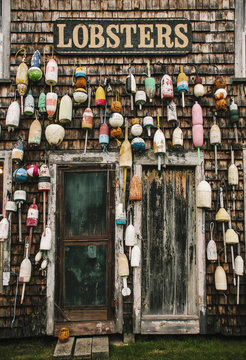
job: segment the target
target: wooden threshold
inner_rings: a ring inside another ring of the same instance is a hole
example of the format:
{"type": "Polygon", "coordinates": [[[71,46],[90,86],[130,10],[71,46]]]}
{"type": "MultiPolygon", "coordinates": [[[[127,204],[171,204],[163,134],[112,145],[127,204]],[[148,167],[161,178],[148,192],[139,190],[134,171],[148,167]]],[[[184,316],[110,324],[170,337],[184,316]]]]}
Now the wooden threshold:
{"type": "Polygon", "coordinates": [[[104,321],[94,321],[72,322],[66,321],[60,322],[56,322],[54,327],[54,331],[53,335],[57,338],[59,330],[63,327],[65,327],[69,328],[70,334],[70,336],[82,336],[95,335],[112,334],[116,333],[115,324],[116,323],[112,320],[108,320],[104,321]]]}

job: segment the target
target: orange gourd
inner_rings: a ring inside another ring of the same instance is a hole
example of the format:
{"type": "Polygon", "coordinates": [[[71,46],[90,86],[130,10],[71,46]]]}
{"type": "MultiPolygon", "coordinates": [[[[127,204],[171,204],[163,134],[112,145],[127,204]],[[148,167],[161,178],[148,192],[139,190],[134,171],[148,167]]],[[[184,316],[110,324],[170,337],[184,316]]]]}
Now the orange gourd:
{"type": "Polygon", "coordinates": [[[67,328],[64,327],[60,329],[58,333],[58,337],[59,341],[63,343],[67,342],[70,336],[70,333],[68,328],[67,328]]]}

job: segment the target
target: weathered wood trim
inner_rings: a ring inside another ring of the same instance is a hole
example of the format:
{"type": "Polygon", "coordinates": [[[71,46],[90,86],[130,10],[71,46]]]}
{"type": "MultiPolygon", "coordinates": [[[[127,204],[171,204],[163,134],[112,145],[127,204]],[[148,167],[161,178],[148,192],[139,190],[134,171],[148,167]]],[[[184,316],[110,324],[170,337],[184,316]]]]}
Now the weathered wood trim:
{"type": "MultiPolygon", "coordinates": [[[[245,60],[245,56],[243,56],[243,45],[242,34],[244,30],[243,27],[244,2],[244,1],[237,0],[235,3],[235,76],[236,78],[240,78],[245,77],[245,65],[243,66],[242,60],[246,61],[245,60]]],[[[245,43],[244,46],[245,48],[245,43]]]]}
{"type": "MultiPolygon", "coordinates": [[[[197,249],[196,253],[198,269],[197,274],[197,286],[198,290],[197,295],[197,299],[199,315],[197,316],[168,316],[160,317],[159,315],[155,316],[141,316],[141,267],[138,269],[134,269],[133,278],[133,333],[150,334],[183,334],[187,333],[191,334],[202,333],[206,333],[206,287],[205,236],[202,232],[202,210],[197,208],[196,209],[196,245],[197,249]]],[[[166,158],[166,166],[190,166],[195,167],[195,182],[196,188],[202,179],[202,175],[201,168],[198,164],[196,151],[190,151],[182,154],[176,153],[167,153],[166,158]]],[[[142,166],[157,164],[157,159],[153,151],[149,151],[143,155],[135,155],[134,159],[135,167],[135,173],[142,176],[142,166]]],[[[134,226],[141,231],[141,225],[135,218],[140,217],[142,209],[140,204],[135,204],[134,208],[134,226]]],[[[201,162],[205,161],[203,151],[201,154],[201,162]]],[[[141,247],[141,241],[137,244],[141,247]]]]}
{"type": "MultiPolygon", "coordinates": [[[[121,189],[123,188],[123,177],[120,173],[120,169],[118,163],[118,152],[112,153],[99,154],[97,153],[89,153],[85,155],[81,152],[63,152],[55,151],[49,153],[49,165],[52,187],[49,196],[49,201],[48,224],[50,225],[53,239],[57,239],[56,230],[56,215],[57,207],[56,203],[57,187],[57,166],[62,165],[66,166],[73,165],[87,166],[90,164],[104,164],[115,163],[115,207],[120,200],[121,189]]],[[[118,256],[120,247],[120,243],[123,239],[123,226],[115,226],[115,282],[114,297],[118,305],[115,309],[115,322],[114,327],[110,327],[110,331],[115,332],[122,333],[123,327],[123,301],[121,291],[122,285],[121,279],[118,275],[118,256]]],[[[54,327],[54,307],[55,285],[55,256],[56,252],[55,245],[55,240],[52,244],[52,249],[48,252],[49,264],[47,271],[47,316],[46,331],[47,335],[54,335],[55,328],[54,327]]],[[[107,333],[107,326],[106,329],[103,333],[107,333]]],[[[82,330],[80,328],[80,336],[82,330]]]]}
{"type": "MultiPolygon", "coordinates": [[[[140,266],[133,269],[133,333],[140,333],[141,315],[141,258],[140,261],[140,266]]],[[[134,206],[134,225],[137,236],[137,244],[140,248],[140,252],[142,255],[142,245],[141,247],[142,239],[141,233],[142,225],[142,201],[135,201],[134,206]]],[[[134,174],[142,178],[142,165],[134,165],[134,174]]]]}
{"type": "MultiPolygon", "coordinates": [[[[96,321],[92,322],[73,322],[69,323],[70,336],[81,336],[81,335],[86,333],[88,335],[95,335],[114,334],[116,331],[115,326],[115,322],[113,321],[96,321]]],[[[63,327],[67,327],[67,322],[60,322],[55,325],[54,332],[54,336],[58,336],[59,329],[63,327]]]]}
{"type": "MultiPolygon", "coordinates": [[[[115,281],[114,300],[117,305],[115,308],[115,332],[119,333],[123,333],[123,306],[122,285],[122,279],[119,275],[118,262],[118,258],[123,241],[123,235],[124,225],[115,225],[115,262],[114,266],[115,276],[115,281]]],[[[123,169],[120,169],[118,164],[116,168],[115,181],[115,209],[121,201],[121,195],[123,192],[123,169]]]]}
{"type": "MultiPolygon", "coordinates": [[[[8,190],[11,194],[12,192],[12,161],[11,157],[12,155],[12,151],[0,151],[0,159],[5,162],[4,163],[3,189],[3,203],[1,204],[2,208],[1,207],[1,212],[3,215],[4,204],[7,194],[8,190]]],[[[10,269],[11,247],[11,231],[12,230],[10,230],[8,239],[4,241],[3,246],[3,286],[7,286],[9,285],[10,275],[10,269]]],[[[11,229],[11,213],[8,218],[10,222],[10,228],[11,229]]]]}
{"type": "Polygon", "coordinates": [[[183,321],[192,320],[199,320],[199,316],[189,315],[142,315],[142,319],[145,320],[150,320],[148,321],[157,320],[163,320],[174,321],[179,320],[177,321],[185,320],[183,321]]]}
{"type": "Polygon", "coordinates": [[[56,229],[56,200],[57,188],[56,184],[57,172],[57,166],[57,164],[49,165],[50,174],[51,178],[51,188],[48,199],[48,223],[50,227],[52,234],[52,240],[53,238],[51,249],[48,254],[49,263],[47,269],[47,285],[46,289],[47,299],[47,314],[46,331],[47,335],[53,335],[54,325],[54,310],[55,288],[55,263],[56,247],[56,243],[55,239],[57,238],[56,229]]]}
{"type": "Polygon", "coordinates": [[[3,52],[2,56],[3,70],[2,78],[7,79],[9,79],[10,75],[10,27],[11,15],[10,17],[11,9],[11,1],[9,0],[4,0],[2,3],[2,22],[3,42],[3,52]]]}
{"type": "Polygon", "coordinates": [[[194,334],[198,334],[200,331],[199,324],[199,320],[179,320],[175,318],[174,320],[149,320],[142,322],[141,327],[141,334],[194,334]]]}
{"type": "MultiPolygon", "coordinates": [[[[245,227],[246,221],[246,149],[243,149],[243,190],[244,208],[244,249],[246,249],[246,226],[245,227]]],[[[245,265],[246,263],[246,250],[244,252],[245,257],[244,262],[245,265]]],[[[246,267],[244,267],[245,275],[246,273],[246,267]]]]}
{"type": "MultiPolygon", "coordinates": [[[[206,318],[206,262],[205,239],[205,233],[202,232],[202,209],[196,207],[196,238],[197,250],[196,254],[197,258],[198,294],[198,304],[200,319],[200,333],[206,334],[207,323],[206,318]]],[[[198,165],[196,168],[195,175],[196,189],[203,176],[201,169],[198,165]]]]}
{"type": "MultiPolygon", "coordinates": [[[[195,151],[190,151],[186,152],[167,152],[165,158],[165,162],[166,166],[170,165],[181,166],[197,166],[197,152],[195,151]]],[[[137,165],[155,165],[155,163],[157,167],[157,157],[154,152],[153,150],[148,150],[147,152],[142,155],[143,154],[136,154],[134,157],[134,163],[137,165]]]]}

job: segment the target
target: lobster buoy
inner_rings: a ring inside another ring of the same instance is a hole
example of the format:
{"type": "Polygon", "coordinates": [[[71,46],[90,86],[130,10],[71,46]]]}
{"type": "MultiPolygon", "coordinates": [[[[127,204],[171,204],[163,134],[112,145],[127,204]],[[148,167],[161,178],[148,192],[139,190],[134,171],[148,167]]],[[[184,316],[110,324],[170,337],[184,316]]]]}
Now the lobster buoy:
{"type": "Polygon", "coordinates": [[[64,123],[71,123],[72,119],[72,101],[69,95],[67,95],[67,94],[63,96],[60,103],[59,114],[59,122],[64,123]]]}
{"type": "Polygon", "coordinates": [[[131,247],[135,245],[136,245],[136,234],[135,227],[130,223],[127,227],[125,233],[125,245],[131,247]]]}
{"type": "Polygon", "coordinates": [[[13,180],[17,183],[22,183],[26,182],[28,177],[27,172],[24,168],[18,168],[20,169],[16,169],[13,174],[13,180]]]}
{"type": "Polygon", "coordinates": [[[54,59],[50,59],[48,63],[47,62],[45,77],[45,82],[47,85],[54,86],[57,84],[58,80],[58,67],[57,63],[54,59]]]}
{"type": "Polygon", "coordinates": [[[220,89],[217,89],[214,95],[216,100],[226,99],[225,98],[227,97],[227,93],[226,89],[222,88],[218,88],[220,89]]]}
{"type": "Polygon", "coordinates": [[[12,160],[18,163],[22,161],[23,160],[24,148],[22,138],[19,138],[15,144],[12,151],[12,160]]]}
{"type": "Polygon", "coordinates": [[[207,181],[203,180],[199,183],[199,184],[197,188],[196,195],[196,206],[200,208],[211,208],[212,198],[212,193],[210,184],[207,181]]]}
{"type": "Polygon", "coordinates": [[[38,190],[43,191],[49,191],[51,187],[50,178],[49,168],[48,168],[47,164],[42,164],[39,170],[38,186],[38,190]]]}
{"type": "Polygon", "coordinates": [[[114,112],[117,113],[121,113],[122,109],[122,105],[120,101],[116,99],[118,99],[118,96],[117,96],[115,101],[112,102],[111,106],[111,110],[114,114],[114,112]]]}
{"type": "Polygon", "coordinates": [[[87,84],[86,78],[84,77],[78,77],[76,80],[76,81],[75,85],[77,89],[81,89],[82,87],[82,89],[86,88],[87,84]]]}
{"type": "Polygon", "coordinates": [[[187,75],[183,72],[183,67],[181,64],[180,68],[180,72],[177,78],[177,89],[180,94],[181,92],[182,100],[182,107],[185,107],[185,103],[184,94],[188,92],[188,79],[187,75]]]}
{"type": "Polygon", "coordinates": [[[214,224],[212,221],[210,224],[210,241],[208,242],[207,249],[207,260],[213,262],[215,262],[217,259],[217,249],[215,241],[213,239],[213,234],[214,224]]]}
{"type": "Polygon", "coordinates": [[[177,114],[176,105],[173,100],[167,105],[167,121],[171,123],[176,123],[177,121],[177,114]]]}
{"type": "Polygon", "coordinates": [[[46,108],[49,120],[50,119],[52,119],[55,113],[57,108],[57,104],[58,96],[56,93],[52,92],[48,92],[46,96],[46,108]]]}
{"type": "Polygon", "coordinates": [[[41,57],[40,54],[39,50],[36,50],[33,55],[31,61],[31,67],[28,71],[28,76],[31,81],[35,82],[39,81],[42,77],[42,72],[40,68],[41,57]]]}
{"type": "Polygon", "coordinates": [[[76,89],[85,89],[87,84],[86,77],[83,77],[81,76],[77,78],[75,83],[76,89]]]}
{"type": "Polygon", "coordinates": [[[139,177],[140,176],[134,175],[131,180],[130,182],[129,191],[129,200],[132,201],[141,201],[142,199],[142,186],[141,181],[139,177]]]}
{"type": "Polygon", "coordinates": [[[147,129],[148,136],[151,136],[151,128],[154,128],[153,117],[149,116],[145,116],[143,120],[143,127],[147,129]]]}
{"type": "Polygon", "coordinates": [[[197,148],[198,154],[198,165],[200,165],[200,148],[202,147],[203,143],[203,118],[202,109],[199,103],[196,101],[192,108],[192,137],[194,146],[197,148]]]}
{"type": "Polygon", "coordinates": [[[110,131],[110,137],[116,140],[118,146],[122,145],[120,144],[122,143],[118,140],[121,138],[122,134],[122,130],[119,126],[118,128],[112,128],[110,131]]]}
{"type": "Polygon", "coordinates": [[[44,92],[41,92],[39,96],[38,102],[38,106],[39,112],[43,114],[46,113],[46,96],[44,92]]]}
{"type": "Polygon", "coordinates": [[[175,128],[173,132],[172,139],[172,146],[176,148],[182,147],[183,145],[183,133],[180,127],[179,126],[175,128]]]}
{"type": "Polygon", "coordinates": [[[227,290],[227,285],[226,274],[222,266],[217,266],[215,273],[215,286],[216,290],[227,290]]]}
{"type": "Polygon", "coordinates": [[[33,202],[30,206],[28,210],[27,217],[26,226],[31,227],[36,227],[38,224],[38,217],[39,213],[38,208],[36,204],[36,199],[34,198],[33,202]]]}
{"type": "Polygon", "coordinates": [[[86,102],[88,98],[88,95],[86,89],[82,88],[78,88],[74,91],[73,95],[74,101],[79,104],[86,102]]]}
{"type": "Polygon", "coordinates": [[[63,140],[65,135],[65,130],[61,125],[57,124],[51,124],[47,126],[45,130],[45,136],[48,143],[52,146],[59,146],[63,140]]]}
{"type": "Polygon", "coordinates": [[[142,133],[143,129],[141,125],[139,124],[134,124],[131,128],[131,134],[134,136],[140,136],[142,133]]]}
{"type": "Polygon", "coordinates": [[[142,138],[138,137],[136,137],[132,140],[131,145],[131,147],[133,151],[141,151],[145,150],[145,142],[142,138]]]}
{"type": "Polygon", "coordinates": [[[78,68],[77,66],[75,73],[75,77],[76,79],[82,77],[86,78],[86,67],[84,66],[79,66],[78,68]]]}
{"type": "Polygon", "coordinates": [[[146,95],[145,91],[141,90],[138,90],[135,95],[135,102],[137,106],[138,104],[140,111],[142,108],[142,104],[143,106],[146,102],[146,95]]]}
{"type": "Polygon", "coordinates": [[[129,275],[129,267],[128,260],[125,254],[123,253],[121,254],[119,254],[118,262],[118,266],[119,276],[124,277],[130,276],[129,275]]]}
{"type": "Polygon", "coordinates": [[[41,125],[38,119],[36,118],[32,123],[30,127],[28,139],[28,145],[36,146],[40,145],[41,141],[41,136],[42,132],[41,125]]]}
{"type": "Polygon", "coordinates": [[[99,142],[103,149],[103,151],[106,151],[107,146],[109,143],[109,129],[107,124],[106,123],[102,123],[104,124],[101,124],[99,132],[99,142]]]}
{"type": "Polygon", "coordinates": [[[17,101],[13,101],[10,105],[7,111],[6,120],[6,125],[8,129],[9,132],[12,131],[19,126],[20,116],[20,106],[18,102],[17,101]]]}
{"type": "Polygon", "coordinates": [[[95,98],[96,106],[105,106],[106,104],[106,97],[105,92],[102,86],[100,86],[96,89],[95,98]]]}
{"type": "Polygon", "coordinates": [[[116,207],[116,224],[119,225],[125,225],[126,223],[126,214],[124,210],[123,209],[123,203],[119,203],[116,207]]]}
{"type": "Polygon", "coordinates": [[[40,246],[40,250],[43,251],[49,251],[51,248],[51,242],[52,238],[51,233],[51,229],[48,227],[45,228],[45,234],[44,231],[41,237],[40,246]]]}
{"type": "Polygon", "coordinates": [[[27,174],[31,177],[37,177],[39,174],[39,169],[37,165],[33,164],[32,164],[28,166],[27,169],[27,174]]]}
{"type": "Polygon", "coordinates": [[[202,81],[201,77],[197,77],[195,80],[194,93],[195,96],[199,98],[200,97],[204,96],[205,92],[205,89],[202,83],[202,81]]]}
{"type": "Polygon", "coordinates": [[[216,110],[219,111],[225,111],[223,112],[227,111],[227,103],[225,99],[219,99],[221,100],[217,100],[216,103],[216,110]]]}
{"type": "Polygon", "coordinates": [[[123,124],[124,120],[123,116],[119,113],[118,112],[114,112],[114,113],[110,115],[109,120],[109,125],[110,123],[111,127],[116,128],[121,127],[123,124]]]}
{"type": "Polygon", "coordinates": [[[33,97],[31,89],[30,89],[28,94],[25,99],[24,106],[24,114],[30,116],[34,114],[34,97],[33,97]]]}
{"type": "Polygon", "coordinates": [[[241,256],[239,255],[237,255],[235,259],[235,271],[236,275],[241,276],[245,275],[244,274],[244,262],[241,256]]]}
{"type": "Polygon", "coordinates": [[[132,249],[131,256],[131,267],[137,267],[141,264],[140,263],[141,254],[139,246],[135,245],[134,245],[132,249]]]}
{"type": "Polygon", "coordinates": [[[165,156],[166,150],[166,143],[165,136],[161,129],[160,130],[159,119],[159,115],[157,115],[158,127],[155,133],[154,138],[154,153],[157,154],[158,158],[158,171],[162,170],[161,169],[161,154],[164,154],[165,156]]]}
{"type": "Polygon", "coordinates": [[[23,103],[23,98],[27,90],[28,82],[28,68],[25,62],[26,51],[24,49],[20,49],[19,52],[23,50],[24,51],[24,55],[23,56],[22,61],[17,70],[16,77],[16,83],[18,92],[21,98],[21,112],[22,116],[24,114],[23,103]]]}
{"type": "Polygon", "coordinates": [[[162,77],[161,82],[161,99],[163,100],[168,99],[172,99],[174,95],[173,92],[173,85],[171,76],[170,76],[167,74],[166,74],[162,77]]]}

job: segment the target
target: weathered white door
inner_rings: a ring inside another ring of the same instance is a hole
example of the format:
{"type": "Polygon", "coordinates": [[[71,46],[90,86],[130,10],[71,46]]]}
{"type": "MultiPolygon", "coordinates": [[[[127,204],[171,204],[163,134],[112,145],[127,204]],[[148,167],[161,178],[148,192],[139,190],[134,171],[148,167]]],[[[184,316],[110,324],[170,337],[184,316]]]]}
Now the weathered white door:
{"type": "Polygon", "coordinates": [[[142,214],[142,256],[141,289],[141,333],[166,333],[170,334],[187,333],[199,333],[198,281],[196,224],[195,167],[168,167],[159,172],[155,167],[143,167],[142,177],[143,189],[142,214]]]}

